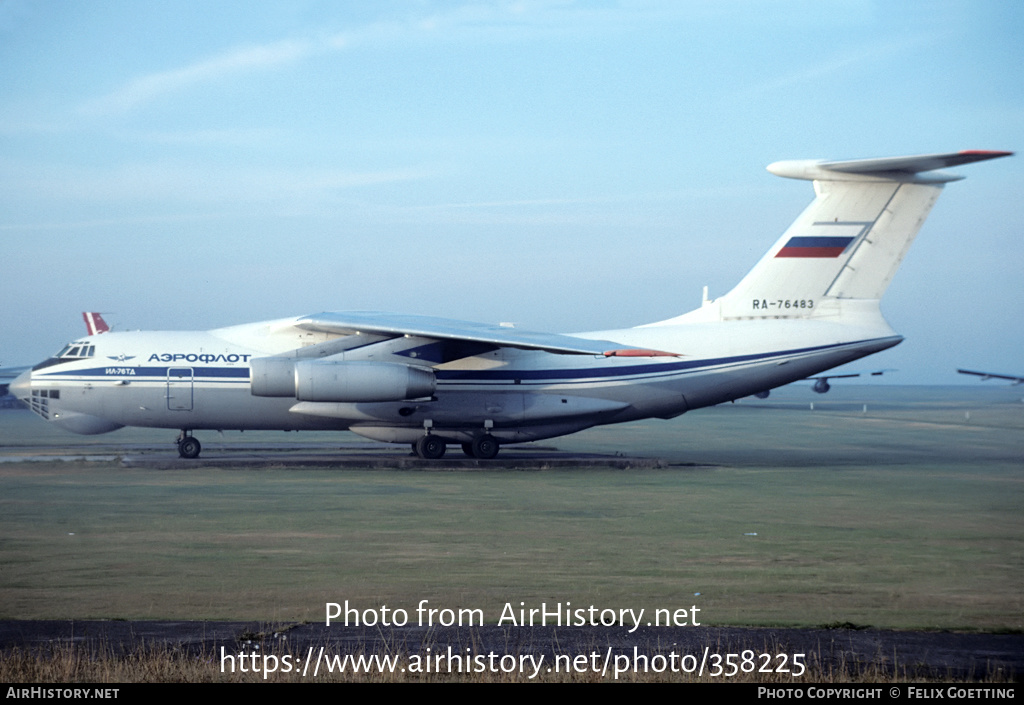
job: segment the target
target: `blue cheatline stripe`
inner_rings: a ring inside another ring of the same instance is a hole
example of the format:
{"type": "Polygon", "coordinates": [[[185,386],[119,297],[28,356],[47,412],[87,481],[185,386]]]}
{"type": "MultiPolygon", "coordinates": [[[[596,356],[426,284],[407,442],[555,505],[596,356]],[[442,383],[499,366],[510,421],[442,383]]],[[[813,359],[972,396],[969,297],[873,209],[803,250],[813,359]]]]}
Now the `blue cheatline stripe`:
{"type": "Polygon", "coordinates": [[[890,339],[880,338],[871,340],[817,346],[767,353],[762,353],[716,358],[628,366],[532,370],[516,370],[512,369],[475,371],[435,370],[438,381],[455,382],[496,381],[512,382],[516,380],[551,380],[568,379],[572,381],[651,374],[664,374],[707,367],[711,367],[818,352],[890,339]]]}
{"type": "Polygon", "coordinates": [[[162,367],[136,367],[121,365],[110,365],[101,367],[74,370],[56,371],[39,376],[46,378],[84,377],[111,378],[156,378],[160,380],[165,380],[170,369],[178,370],[187,369],[193,369],[193,379],[197,378],[242,379],[248,380],[250,375],[249,367],[224,368],[210,367],[190,367],[186,365],[174,365],[162,367]],[[134,371],[125,375],[124,370],[134,371]]]}

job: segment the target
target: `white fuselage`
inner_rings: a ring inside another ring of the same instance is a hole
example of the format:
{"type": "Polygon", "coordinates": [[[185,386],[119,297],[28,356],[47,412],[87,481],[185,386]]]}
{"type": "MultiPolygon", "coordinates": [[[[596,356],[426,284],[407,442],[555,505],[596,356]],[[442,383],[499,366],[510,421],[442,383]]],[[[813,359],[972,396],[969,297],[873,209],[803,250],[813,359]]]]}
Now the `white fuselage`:
{"type": "MultiPolygon", "coordinates": [[[[501,348],[435,366],[436,390],[430,398],[380,402],[324,402],[254,396],[251,392],[250,361],[330,340],[330,336],[309,333],[284,320],[199,332],[125,332],[91,336],[76,342],[90,357],[52,359],[16,380],[11,390],[48,420],[78,433],[101,433],[123,426],[229,430],[349,430],[381,441],[410,442],[429,429],[457,442],[486,429],[504,444],[562,435],[595,425],[653,417],[670,418],[689,410],[735,399],[795,381],[895,345],[901,340],[878,316],[868,316],[863,326],[842,325],[820,319],[681,322],[583,334],[574,337],[611,340],[627,348],[645,348],[674,354],[654,357],[615,357],[555,354],[541,351],[501,348]]],[[[411,359],[408,351],[422,349],[432,341],[408,336],[346,352],[345,361],[411,359]]]]}

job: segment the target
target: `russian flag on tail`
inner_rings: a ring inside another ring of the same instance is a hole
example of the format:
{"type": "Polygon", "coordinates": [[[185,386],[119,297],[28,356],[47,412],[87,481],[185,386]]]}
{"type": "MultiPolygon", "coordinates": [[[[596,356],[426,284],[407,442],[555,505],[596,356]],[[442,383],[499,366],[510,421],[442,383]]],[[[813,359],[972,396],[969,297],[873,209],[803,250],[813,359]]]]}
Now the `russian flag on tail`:
{"type": "Polygon", "coordinates": [[[812,236],[793,236],[776,254],[775,258],[835,258],[841,255],[854,239],[853,237],[831,236],[816,237],[812,236]]]}

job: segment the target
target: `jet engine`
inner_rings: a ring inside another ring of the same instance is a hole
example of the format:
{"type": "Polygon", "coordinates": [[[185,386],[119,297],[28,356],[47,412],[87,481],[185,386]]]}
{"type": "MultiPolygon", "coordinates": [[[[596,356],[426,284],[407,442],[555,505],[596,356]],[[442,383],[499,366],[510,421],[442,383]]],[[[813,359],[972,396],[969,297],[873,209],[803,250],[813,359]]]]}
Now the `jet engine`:
{"type": "Polygon", "coordinates": [[[327,402],[384,402],[418,398],[432,395],[436,388],[436,380],[432,369],[394,363],[362,361],[300,360],[288,358],[258,358],[251,361],[251,392],[254,396],[293,397],[300,401],[327,402]]]}
{"type": "Polygon", "coordinates": [[[821,394],[827,393],[831,387],[828,382],[826,378],[818,378],[812,388],[814,392],[821,394]]]}

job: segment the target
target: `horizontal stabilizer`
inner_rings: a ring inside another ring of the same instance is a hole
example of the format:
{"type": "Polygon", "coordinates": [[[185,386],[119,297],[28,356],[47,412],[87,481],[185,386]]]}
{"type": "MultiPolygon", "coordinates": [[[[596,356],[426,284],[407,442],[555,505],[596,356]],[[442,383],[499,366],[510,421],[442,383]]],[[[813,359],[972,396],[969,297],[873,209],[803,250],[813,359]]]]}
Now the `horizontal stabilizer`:
{"type": "Polygon", "coordinates": [[[952,175],[935,175],[928,177],[916,177],[919,173],[1012,155],[1011,151],[965,150],[949,153],[840,161],[800,160],[776,162],[766,167],[771,173],[788,178],[811,180],[844,180],[848,178],[870,177],[889,180],[937,183],[959,180],[964,177],[952,175]]]}

